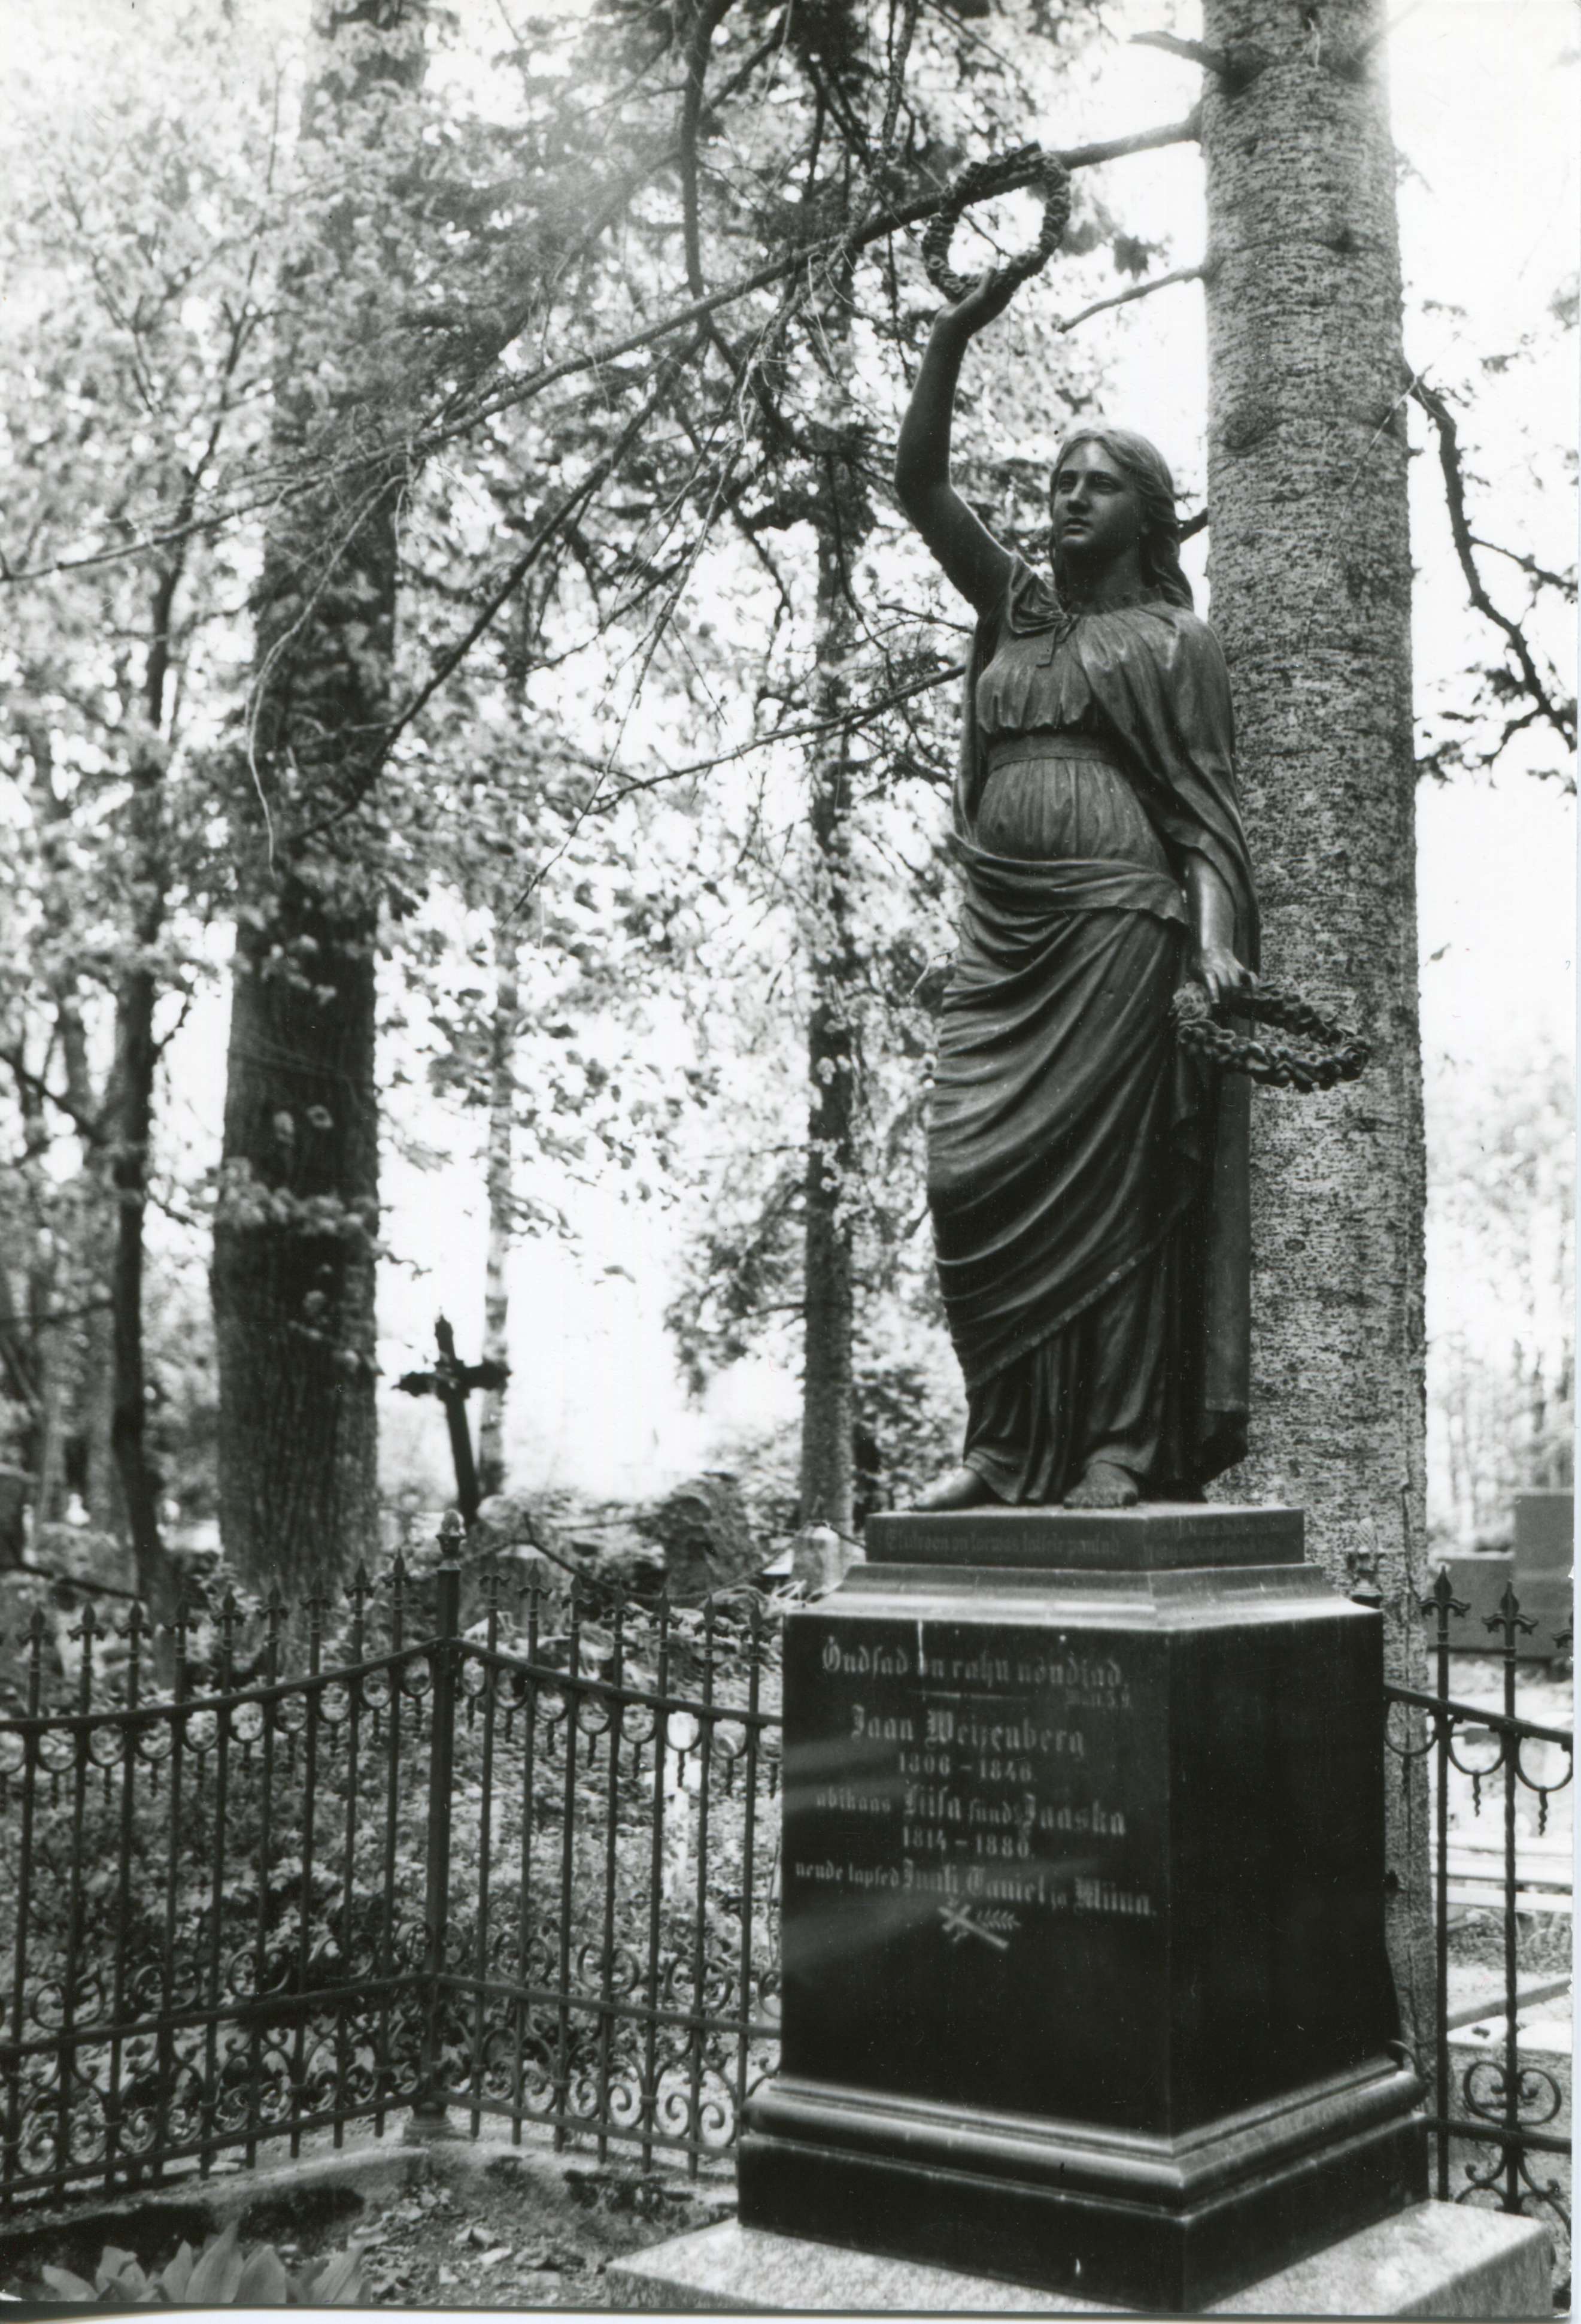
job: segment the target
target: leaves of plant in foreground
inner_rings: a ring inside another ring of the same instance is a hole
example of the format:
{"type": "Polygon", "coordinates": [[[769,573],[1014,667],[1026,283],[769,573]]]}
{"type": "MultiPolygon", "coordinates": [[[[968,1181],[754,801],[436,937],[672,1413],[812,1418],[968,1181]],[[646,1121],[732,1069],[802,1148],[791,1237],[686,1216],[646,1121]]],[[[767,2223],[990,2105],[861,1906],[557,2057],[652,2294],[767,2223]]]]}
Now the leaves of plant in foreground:
{"type": "Polygon", "coordinates": [[[51,2265],[45,2265],[41,2270],[43,2280],[64,2300],[94,2301],[96,2296],[95,2287],[69,2271],[51,2265]]]}
{"type": "Polygon", "coordinates": [[[172,2303],[186,2301],[196,2256],[190,2245],[183,2240],[175,2257],[167,2265],[159,2278],[160,2286],[172,2303]]]}
{"type": "Polygon", "coordinates": [[[360,2252],[353,2246],[334,2255],[311,2284],[307,2297],[312,2304],[354,2306],[363,2304],[363,2291],[360,2252]]]}
{"type": "Polygon", "coordinates": [[[142,2272],[133,2254],[112,2246],[106,2246],[101,2255],[95,2279],[97,2288],[101,2292],[124,2273],[133,2271],[137,2278],[142,2279],[142,2272]]]}
{"type": "Polygon", "coordinates": [[[155,2300],[155,2290],[134,2255],[114,2246],[105,2246],[96,2273],[96,2287],[100,2294],[113,2293],[115,2304],[146,2304],[155,2300]]]}
{"type": "Polygon", "coordinates": [[[285,2267],[272,2245],[265,2245],[253,2252],[244,2266],[235,2295],[235,2304],[243,2308],[286,2304],[289,2299],[289,2283],[285,2267]]]}
{"type": "Polygon", "coordinates": [[[187,2304],[231,2305],[234,2301],[244,2266],[238,2246],[236,2224],[233,2222],[219,2236],[207,2244],[193,2268],[184,2297],[187,2304]]]}

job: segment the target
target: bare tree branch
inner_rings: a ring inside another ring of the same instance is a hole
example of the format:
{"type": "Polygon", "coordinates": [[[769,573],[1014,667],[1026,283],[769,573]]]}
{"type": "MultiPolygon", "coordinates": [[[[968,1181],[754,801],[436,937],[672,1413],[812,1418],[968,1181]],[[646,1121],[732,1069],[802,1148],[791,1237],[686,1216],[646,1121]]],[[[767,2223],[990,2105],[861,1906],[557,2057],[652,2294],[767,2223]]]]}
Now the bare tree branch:
{"type": "Polygon", "coordinates": [[[1193,62],[1217,76],[1223,77],[1228,69],[1228,59],[1226,51],[1194,39],[1184,38],[1164,30],[1154,30],[1133,34],[1128,44],[1151,47],[1185,61],[1193,62]]]}
{"type": "Polygon", "coordinates": [[[1473,533],[1471,539],[1474,547],[1503,558],[1514,565],[1530,578],[1555,590],[1569,603],[1575,603],[1576,593],[1576,577],[1574,571],[1567,575],[1552,571],[1543,567],[1529,555],[1512,551],[1473,533]]]}
{"type": "Polygon", "coordinates": [[[1236,43],[1223,49],[1161,30],[1132,34],[1130,44],[1151,47],[1197,65],[1216,77],[1230,95],[1239,94],[1267,67],[1268,56],[1254,43],[1236,43]]]}
{"type": "Polygon", "coordinates": [[[703,0],[691,30],[684,53],[685,79],[682,96],[676,137],[682,189],[685,258],[687,284],[695,298],[706,295],[702,269],[698,192],[697,140],[708,60],[713,33],[728,13],[733,0],[703,0]]]}
{"type": "Polygon", "coordinates": [[[1209,270],[1207,262],[1179,269],[1133,286],[1118,293],[1094,302],[1073,315],[1058,322],[1056,328],[1063,335],[1096,315],[1143,299],[1156,291],[1185,282],[1206,280],[1209,270]]]}
{"type": "Polygon", "coordinates": [[[69,1122],[87,1145],[97,1146],[105,1135],[102,1114],[85,1111],[67,1094],[60,1092],[26,1066],[20,1044],[0,1050],[0,1062],[8,1066],[21,1092],[38,1100],[49,1103],[69,1122]]]}
{"type": "Polygon", "coordinates": [[[1456,421],[1443,395],[1413,373],[1408,392],[1429,416],[1436,433],[1452,538],[1472,605],[1503,634],[1518,673],[1520,684],[1536,713],[1573,752],[1576,742],[1576,703],[1557,701],[1539,671],[1521,627],[1496,606],[1488,594],[1476,562],[1475,541],[1469,522],[1456,421]]]}
{"type": "Polygon", "coordinates": [[[598,803],[595,812],[607,813],[630,795],[652,790],[686,778],[703,774],[777,744],[813,740],[837,732],[855,729],[885,711],[963,676],[965,663],[956,663],[897,686],[888,693],[832,718],[779,728],[707,758],[663,770],[653,777],[634,779],[598,803]]]}

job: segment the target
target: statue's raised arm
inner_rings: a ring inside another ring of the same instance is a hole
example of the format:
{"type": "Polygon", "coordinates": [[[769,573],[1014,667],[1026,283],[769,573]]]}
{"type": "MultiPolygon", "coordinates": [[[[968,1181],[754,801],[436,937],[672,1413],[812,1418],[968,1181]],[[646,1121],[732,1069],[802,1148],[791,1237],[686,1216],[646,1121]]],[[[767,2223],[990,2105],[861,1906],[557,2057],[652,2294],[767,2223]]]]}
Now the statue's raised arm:
{"type": "Polygon", "coordinates": [[[961,497],[951,484],[950,461],[954,401],[963,357],[970,339],[1004,310],[1018,285],[1004,277],[986,273],[960,301],[944,307],[934,324],[900,429],[895,472],[896,498],[950,580],[979,613],[990,613],[999,603],[1009,577],[1012,559],[961,497]]]}

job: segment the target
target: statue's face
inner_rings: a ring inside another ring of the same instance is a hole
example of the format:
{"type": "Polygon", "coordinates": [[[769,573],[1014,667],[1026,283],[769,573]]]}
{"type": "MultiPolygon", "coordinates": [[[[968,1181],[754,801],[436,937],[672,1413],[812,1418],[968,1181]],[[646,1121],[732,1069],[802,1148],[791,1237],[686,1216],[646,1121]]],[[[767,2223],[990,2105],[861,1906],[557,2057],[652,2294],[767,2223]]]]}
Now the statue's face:
{"type": "Polygon", "coordinates": [[[1062,459],[1052,482],[1052,512],[1054,548],[1062,557],[1092,567],[1103,567],[1139,545],[1144,522],[1139,493],[1099,442],[1081,441],[1062,459]]]}

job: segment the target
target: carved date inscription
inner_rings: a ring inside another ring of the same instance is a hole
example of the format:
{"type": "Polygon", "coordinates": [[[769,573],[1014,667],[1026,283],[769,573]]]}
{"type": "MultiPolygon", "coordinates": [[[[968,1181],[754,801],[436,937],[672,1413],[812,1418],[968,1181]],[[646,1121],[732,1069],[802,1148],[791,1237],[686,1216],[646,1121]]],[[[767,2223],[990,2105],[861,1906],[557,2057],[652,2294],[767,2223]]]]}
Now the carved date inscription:
{"type": "Polygon", "coordinates": [[[925,1914],[946,1946],[1004,1953],[1034,1925],[1088,1917],[1147,1923],[1156,1920],[1159,1904],[1145,1872],[1152,1849],[1138,1844],[1138,1803],[1126,1795],[1135,1756],[1126,1746],[1140,1710],[1126,1654],[1076,1640],[953,1626],[830,1623],[803,1648],[801,1739],[790,1769],[786,1842],[792,1894],[835,1899],[889,1895],[908,1924],[925,1914]]]}

